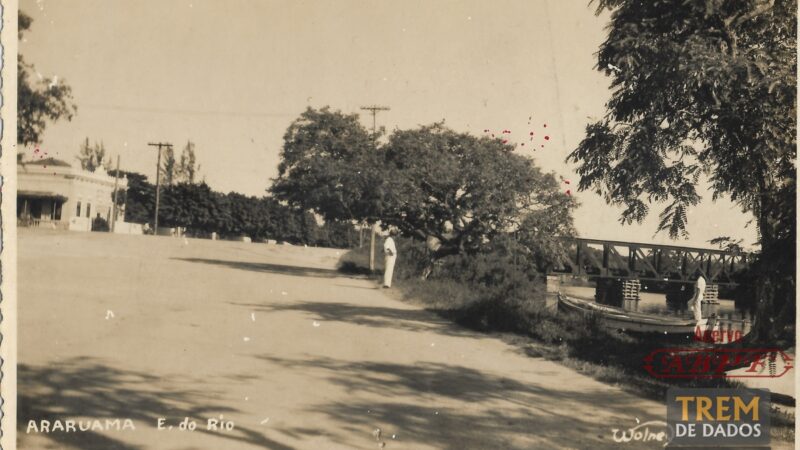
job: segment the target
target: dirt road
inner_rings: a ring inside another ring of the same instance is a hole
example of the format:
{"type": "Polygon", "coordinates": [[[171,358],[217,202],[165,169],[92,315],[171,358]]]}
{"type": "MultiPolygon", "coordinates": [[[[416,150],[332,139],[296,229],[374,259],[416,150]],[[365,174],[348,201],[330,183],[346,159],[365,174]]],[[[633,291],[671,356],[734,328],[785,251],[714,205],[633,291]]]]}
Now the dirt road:
{"type": "MultiPolygon", "coordinates": [[[[571,448],[640,448],[632,442],[621,446],[612,441],[612,429],[665,418],[665,405],[628,394],[551,362],[526,356],[497,338],[460,329],[431,314],[390,298],[367,279],[342,276],[335,271],[338,250],[144,236],[41,232],[22,232],[19,243],[19,442],[21,448],[143,449],[354,448],[420,449],[571,448]],[[29,419],[54,421],[129,418],[136,430],[98,429],[81,432],[28,432],[29,419]],[[208,418],[236,424],[230,431],[206,430],[208,418]],[[186,417],[198,423],[195,431],[179,430],[179,423],[186,417]],[[166,429],[158,430],[159,417],[166,429]]],[[[659,443],[651,442],[644,447],[659,448],[659,443]]]]}

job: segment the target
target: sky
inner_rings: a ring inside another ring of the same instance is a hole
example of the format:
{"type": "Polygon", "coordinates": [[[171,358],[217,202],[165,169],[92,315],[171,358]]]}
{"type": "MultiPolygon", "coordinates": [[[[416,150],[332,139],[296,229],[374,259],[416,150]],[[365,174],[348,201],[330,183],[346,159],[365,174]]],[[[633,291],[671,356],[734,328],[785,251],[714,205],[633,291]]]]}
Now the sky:
{"type": "Polygon", "coordinates": [[[605,37],[608,15],[597,16],[586,0],[402,0],[136,0],[20,0],[20,8],[35,20],[19,45],[19,51],[43,75],[71,85],[78,112],[72,120],[48,124],[39,148],[47,154],[73,163],[83,140],[102,141],[111,156],[121,155],[121,168],[155,177],[156,151],[148,142],[172,142],[177,156],[189,140],[195,143],[201,175],[214,190],[262,196],[276,175],[283,134],[304,109],[327,106],[348,113],[360,113],[364,126],[372,127],[372,117],[359,107],[376,104],[392,108],[377,115],[377,124],[389,130],[412,128],[443,120],[453,130],[479,135],[509,130],[505,137],[545,170],[555,172],[581,205],[575,212],[575,223],[581,237],[710,247],[707,240],[724,235],[743,239],[746,247],[757,240],[750,216],[725,199],[711,202],[711,192],[701,191],[705,200],[688,214],[690,238],[674,242],[664,233],[655,234],[661,207],[655,204],[643,224],[620,226],[620,208],[609,206],[592,192],[577,192],[575,166],[564,161],[581,140],[587,124],[604,115],[610,80],[595,69],[595,53],[605,37]]]}

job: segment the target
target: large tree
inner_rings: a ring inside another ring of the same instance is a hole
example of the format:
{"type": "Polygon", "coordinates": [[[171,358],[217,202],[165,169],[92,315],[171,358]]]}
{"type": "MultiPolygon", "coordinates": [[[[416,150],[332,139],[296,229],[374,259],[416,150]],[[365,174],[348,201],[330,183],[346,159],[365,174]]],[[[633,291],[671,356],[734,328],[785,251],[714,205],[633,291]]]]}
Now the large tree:
{"type": "MultiPolygon", "coordinates": [[[[22,146],[37,144],[41,141],[41,136],[45,129],[47,121],[56,121],[62,119],[70,120],[76,111],[76,107],[72,102],[72,95],[71,88],[61,80],[47,78],[38,73],[33,65],[26,62],[21,54],[18,54],[18,65],[17,142],[22,146]]],[[[19,37],[21,41],[23,32],[29,30],[33,21],[30,16],[20,11],[18,17],[19,37]]]]}
{"type": "Polygon", "coordinates": [[[515,233],[515,240],[520,246],[530,262],[541,273],[548,273],[562,261],[565,255],[569,254],[569,247],[572,240],[566,239],[577,235],[572,218],[572,211],[577,204],[573,201],[565,201],[564,195],[560,192],[558,183],[551,177],[543,181],[548,187],[541,196],[540,207],[527,213],[522,219],[521,225],[515,233]]]}
{"type": "Polygon", "coordinates": [[[226,195],[220,197],[220,207],[224,212],[223,216],[225,220],[220,223],[220,232],[227,236],[248,236],[254,239],[258,237],[259,223],[265,216],[264,212],[260,207],[260,200],[253,196],[247,196],[235,192],[231,192],[226,195]]]}
{"type": "Polygon", "coordinates": [[[437,243],[433,257],[438,258],[455,254],[470,254],[481,250],[487,242],[499,234],[519,229],[526,216],[545,211],[556,221],[571,225],[571,211],[575,202],[565,193],[561,192],[554,176],[543,172],[533,164],[532,160],[514,152],[514,147],[496,139],[455,132],[439,123],[414,129],[394,131],[382,152],[384,181],[382,188],[384,199],[381,215],[382,223],[395,226],[408,236],[437,243]]]}
{"type": "Polygon", "coordinates": [[[715,199],[725,194],[754,216],[760,239],[759,282],[756,294],[758,305],[753,337],[764,340],[793,336],[795,267],[796,129],[796,0],[726,0],[682,1],[599,0],[598,11],[611,11],[610,33],[598,52],[598,68],[612,78],[613,92],[603,119],[586,127],[586,137],[568,159],[579,164],[580,190],[590,189],[605,197],[608,203],[623,206],[622,223],[641,222],[653,203],[664,203],[659,228],[675,238],[687,235],[687,212],[702,200],[697,188],[707,177],[715,199]]]}
{"type": "Polygon", "coordinates": [[[308,108],[298,119],[292,123],[285,133],[278,178],[274,180],[271,190],[275,197],[295,207],[312,210],[328,220],[344,220],[373,221],[377,218],[380,207],[380,193],[381,175],[378,171],[377,156],[373,138],[360,123],[357,115],[347,115],[326,107],[319,110],[308,108]]]}
{"type": "Polygon", "coordinates": [[[212,191],[210,187],[204,183],[197,184],[180,183],[165,187],[162,193],[161,202],[159,206],[159,212],[160,224],[170,227],[186,227],[190,233],[209,234],[219,230],[218,216],[220,217],[219,194],[212,191]]]}
{"type": "MultiPolygon", "coordinates": [[[[152,222],[154,217],[155,203],[155,186],[147,181],[147,177],[142,174],[134,172],[129,172],[120,170],[119,175],[125,177],[127,181],[127,190],[118,192],[117,199],[117,204],[124,209],[124,218],[126,222],[143,224],[152,222]]],[[[109,176],[116,176],[117,172],[114,170],[109,171],[109,176]]]]}

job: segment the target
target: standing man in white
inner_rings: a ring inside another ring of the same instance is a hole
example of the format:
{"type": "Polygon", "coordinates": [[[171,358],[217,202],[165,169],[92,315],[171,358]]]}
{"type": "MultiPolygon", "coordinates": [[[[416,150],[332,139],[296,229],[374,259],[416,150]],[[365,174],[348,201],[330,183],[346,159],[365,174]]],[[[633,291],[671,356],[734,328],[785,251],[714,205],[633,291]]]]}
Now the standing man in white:
{"type": "Polygon", "coordinates": [[[394,267],[397,255],[396,245],[393,238],[394,232],[390,232],[389,236],[385,240],[383,246],[385,257],[385,267],[383,284],[383,288],[390,288],[392,280],[394,267]]]}
{"type": "Polygon", "coordinates": [[[690,310],[693,312],[695,320],[699,322],[703,319],[702,314],[702,304],[706,287],[706,281],[704,277],[700,275],[697,280],[695,286],[695,291],[693,296],[688,305],[690,310]]]}
{"type": "Polygon", "coordinates": [[[707,317],[703,317],[702,305],[707,284],[706,280],[703,275],[700,275],[696,281],[694,294],[688,305],[694,316],[696,324],[695,334],[701,336],[707,336],[709,332],[719,331],[720,323],[713,314],[707,317]]]}

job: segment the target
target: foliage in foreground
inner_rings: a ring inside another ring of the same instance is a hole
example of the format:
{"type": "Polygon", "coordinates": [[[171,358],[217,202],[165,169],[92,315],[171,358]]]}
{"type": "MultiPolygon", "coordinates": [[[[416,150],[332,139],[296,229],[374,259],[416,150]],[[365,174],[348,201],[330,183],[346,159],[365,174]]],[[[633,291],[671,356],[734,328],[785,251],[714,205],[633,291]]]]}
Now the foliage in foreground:
{"type": "Polygon", "coordinates": [[[603,119],[586,127],[586,137],[568,158],[579,166],[580,190],[591,190],[603,196],[609,204],[623,206],[622,223],[641,222],[653,204],[666,204],[660,215],[659,231],[667,231],[672,238],[687,236],[688,216],[701,199],[697,187],[702,179],[709,179],[714,199],[727,195],[754,218],[762,251],[758,263],[757,312],[752,335],[761,342],[790,341],[795,335],[796,145],[797,0],[728,0],[680,1],[599,0],[598,10],[612,13],[607,38],[597,53],[598,69],[611,77],[612,96],[606,105],[607,113],[603,119]]]}
{"type": "MultiPolygon", "coordinates": [[[[39,143],[48,121],[54,122],[63,119],[70,120],[77,110],[76,106],[72,102],[72,92],[70,86],[61,81],[44,77],[36,71],[34,64],[27,63],[20,53],[18,59],[17,84],[17,141],[20,146],[25,146],[39,143]]],[[[20,41],[22,38],[22,33],[30,29],[33,19],[20,10],[18,17],[18,28],[20,41]]]]}

